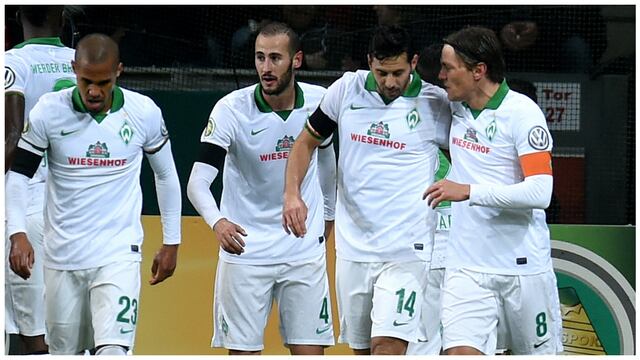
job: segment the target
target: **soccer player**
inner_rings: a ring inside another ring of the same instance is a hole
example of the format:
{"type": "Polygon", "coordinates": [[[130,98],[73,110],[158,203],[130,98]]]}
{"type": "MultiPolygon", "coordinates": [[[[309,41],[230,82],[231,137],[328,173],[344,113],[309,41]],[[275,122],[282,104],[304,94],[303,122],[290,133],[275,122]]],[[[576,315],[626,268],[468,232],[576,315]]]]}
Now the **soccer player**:
{"type": "Polygon", "coordinates": [[[34,258],[29,240],[25,232],[25,207],[28,182],[35,172],[46,148],[49,171],[47,186],[44,235],[44,266],[47,339],[51,354],[73,354],[96,347],[99,355],[123,355],[133,346],[139,310],[140,268],[143,234],[140,218],[142,199],[139,180],[143,152],[145,153],[154,172],[163,228],[163,245],[154,258],[150,283],[154,285],[172,275],[176,265],[180,231],[181,194],[167,131],[159,108],[148,97],[116,86],[116,80],[122,71],[117,44],[106,35],[92,34],[83,38],[78,44],[72,65],[78,86],[43,95],[30,113],[8,176],[6,196],[7,230],[14,247],[22,249],[20,257],[11,257],[10,269],[23,278],[30,277],[34,258]]]}
{"type": "Polygon", "coordinates": [[[495,353],[498,321],[502,318],[509,333],[506,343],[514,354],[554,354],[561,351],[561,319],[555,277],[550,256],[550,239],[544,211],[550,202],[553,180],[551,166],[552,142],[543,113],[533,101],[524,95],[510,90],[504,78],[504,62],[498,39],[493,31],[479,27],[469,27],[447,36],[442,52],[442,69],[440,75],[451,101],[452,119],[450,142],[452,169],[449,177],[430,186],[425,193],[432,207],[446,200],[452,201],[452,223],[446,259],[446,269],[442,299],[443,346],[448,354],[491,354],[495,353]]]}
{"type": "Polygon", "coordinates": [[[306,174],[313,150],[336,130],[340,133],[335,235],[337,252],[336,279],[341,331],[339,341],[348,343],[356,354],[405,354],[407,343],[417,341],[426,279],[432,247],[435,221],[427,212],[427,204],[422,199],[422,192],[433,183],[435,164],[439,146],[447,147],[451,117],[445,91],[423,81],[415,71],[418,56],[409,48],[410,40],[407,30],[394,26],[377,28],[371,40],[368,53],[369,71],[348,72],[330,86],[317,111],[311,116],[296,142],[288,160],[282,225],[297,236],[304,236],[308,230],[306,219],[313,214],[312,209],[300,194],[300,187],[306,174]]]}
{"type": "MultiPolygon", "coordinates": [[[[5,173],[11,165],[20,135],[24,126],[24,120],[42,94],[73,84],[75,80],[71,65],[74,54],[74,50],[63,45],[60,38],[63,26],[63,6],[20,6],[17,16],[22,26],[25,41],[5,53],[5,173]]],[[[5,331],[9,334],[19,334],[21,351],[26,354],[40,354],[47,353],[47,346],[44,339],[45,329],[43,263],[43,244],[42,240],[45,181],[47,172],[46,161],[42,161],[35,175],[29,184],[29,197],[26,212],[26,230],[31,242],[31,248],[22,248],[12,245],[7,235],[5,239],[5,331]],[[22,251],[32,252],[34,256],[30,278],[21,278],[9,270],[9,258],[22,256],[22,251]]]]}
{"type": "Polygon", "coordinates": [[[255,64],[260,83],[229,93],[215,104],[201,138],[201,152],[192,169],[187,190],[190,201],[214,232],[220,244],[219,258],[215,285],[213,346],[227,348],[230,355],[259,354],[263,348],[264,329],[274,299],[279,305],[281,336],[293,355],[322,355],[326,346],[334,345],[332,320],[325,255],[325,241],[332,227],[336,188],[335,177],[335,155],[330,138],[314,154],[309,173],[304,180],[302,196],[310,207],[309,232],[300,239],[284,232],[281,226],[282,193],[285,167],[289,152],[306,120],[317,107],[326,89],[295,80],[295,70],[301,66],[303,56],[298,35],[284,23],[271,22],[260,30],[255,42],[255,64]],[[223,192],[219,209],[209,189],[212,182],[223,169],[223,192]]]}
{"type": "MultiPolygon", "coordinates": [[[[440,355],[442,347],[441,321],[441,298],[445,269],[445,261],[450,228],[451,228],[451,201],[443,201],[434,209],[428,208],[427,211],[433,213],[431,216],[435,217],[436,225],[432,255],[430,264],[430,268],[427,274],[427,282],[422,313],[422,326],[425,326],[424,332],[425,337],[420,339],[416,342],[409,343],[407,350],[407,355],[440,355]]],[[[450,171],[451,164],[443,152],[440,150],[435,173],[435,182],[446,178],[450,171]]]]}

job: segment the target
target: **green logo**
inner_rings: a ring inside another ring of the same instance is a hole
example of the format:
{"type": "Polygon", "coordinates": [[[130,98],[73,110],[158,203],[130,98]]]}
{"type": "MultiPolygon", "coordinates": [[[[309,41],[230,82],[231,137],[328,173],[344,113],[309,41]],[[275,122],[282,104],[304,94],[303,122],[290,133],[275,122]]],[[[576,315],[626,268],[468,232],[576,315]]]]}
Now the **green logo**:
{"type": "Polygon", "coordinates": [[[497,131],[497,125],[495,119],[488,125],[489,126],[485,129],[486,135],[491,142],[497,131]]]}
{"type": "Polygon", "coordinates": [[[390,137],[389,126],[381,121],[377,123],[372,123],[370,127],[367,131],[368,135],[380,138],[388,139],[390,137]]]}
{"type": "Polygon", "coordinates": [[[350,107],[351,110],[358,110],[366,108],[366,106],[357,106],[353,104],[351,104],[350,107]]]}
{"type": "Polygon", "coordinates": [[[223,316],[222,318],[222,330],[225,335],[228,335],[229,327],[223,316]]]}
{"type": "Polygon", "coordinates": [[[110,157],[110,153],[108,152],[108,148],[106,143],[102,143],[99,141],[97,141],[96,144],[91,145],[90,144],[86,153],[86,157],[95,158],[108,158],[110,157]]]}
{"type": "Polygon", "coordinates": [[[399,326],[403,326],[408,324],[408,322],[399,322],[396,320],[394,320],[393,325],[393,326],[397,327],[399,326]]]}
{"type": "Polygon", "coordinates": [[[328,326],[322,329],[318,328],[316,328],[316,334],[320,335],[321,334],[326,332],[331,329],[331,325],[328,326]]]}
{"type": "Polygon", "coordinates": [[[281,139],[279,139],[277,143],[276,150],[277,152],[284,151],[289,151],[292,147],[295,140],[293,136],[286,136],[286,135],[281,139]]]}
{"type": "Polygon", "coordinates": [[[268,129],[268,127],[261,129],[256,131],[252,130],[251,133],[252,136],[256,135],[268,129]]]}
{"type": "Polygon", "coordinates": [[[134,133],[133,129],[129,126],[128,122],[125,120],[123,125],[121,128],[119,133],[124,143],[128,145],[132,138],[134,133]]]}
{"type": "Polygon", "coordinates": [[[215,129],[215,122],[213,118],[214,117],[210,117],[207,124],[204,135],[206,136],[210,136],[212,134],[215,129]]]}
{"type": "Polygon", "coordinates": [[[130,329],[126,330],[122,328],[120,328],[120,332],[121,334],[125,334],[130,333],[134,331],[134,329],[130,329]]]}
{"type": "Polygon", "coordinates": [[[415,108],[409,112],[406,117],[406,119],[409,129],[412,130],[419,124],[421,120],[418,112],[415,108]]]}

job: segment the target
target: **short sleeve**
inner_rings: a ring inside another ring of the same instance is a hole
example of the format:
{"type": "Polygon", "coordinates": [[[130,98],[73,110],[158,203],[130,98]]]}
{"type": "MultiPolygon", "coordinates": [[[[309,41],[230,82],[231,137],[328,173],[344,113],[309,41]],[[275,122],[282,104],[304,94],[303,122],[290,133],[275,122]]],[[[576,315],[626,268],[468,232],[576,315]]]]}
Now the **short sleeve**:
{"type": "Polygon", "coordinates": [[[517,152],[519,156],[537,152],[551,152],[553,146],[553,142],[544,115],[538,106],[534,103],[531,100],[519,108],[519,115],[514,123],[513,136],[517,152]]]}
{"type": "Polygon", "coordinates": [[[208,143],[219,146],[228,152],[234,138],[236,118],[232,110],[227,103],[228,102],[224,98],[217,102],[212,110],[208,119],[207,124],[201,136],[201,142],[208,143]]]}
{"type": "Polygon", "coordinates": [[[54,104],[51,104],[51,99],[56,97],[50,94],[42,97],[40,99],[28,114],[18,146],[23,149],[40,155],[49,147],[46,125],[46,121],[51,115],[52,108],[55,108],[54,104]]]}
{"type": "Polygon", "coordinates": [[[436,125],[436,141],[440,147],[440,148],[447,149],[449,148],[449,137],[451,125],[452,117],[450,102],[447,97],[446,92],[440,92],[439,95],[440,103],[439,101],[438,111],[435,119],[436,125]]]}
{"type": "Polygon", "coordinates": [[[169,139],[169,135],[160,108],[150,99],[148,99],[148,105],[147,118],[144,119],[148,126],[146,134],[146,140],[143,146],[144,151],[148,153],[153,153],[159,150],[169,139]]]}
{"type": "Polygon", "coordinates": [[[24,94],[25,88],[28,81],[29,73],[28,68],[24,62],[19,58],[13,55],[5,53],[5,93],[13,92],[17,93],[24,94]]]}
{"type": "Polygon", "coordinates": [[[328,88],[319,106],[322,112],[335,122],[339,118],[342,100],[344,98],[345,90],[345,79],[352,73],[347,73],[337,80],[331,85],[328,88]]]}

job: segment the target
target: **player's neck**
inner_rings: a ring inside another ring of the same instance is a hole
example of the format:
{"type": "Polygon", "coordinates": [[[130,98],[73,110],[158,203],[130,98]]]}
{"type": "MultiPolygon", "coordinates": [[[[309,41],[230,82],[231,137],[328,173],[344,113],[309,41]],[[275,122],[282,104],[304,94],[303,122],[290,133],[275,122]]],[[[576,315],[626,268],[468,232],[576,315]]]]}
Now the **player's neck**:
{"type": "Polygon", "coordinates": [[[273,111],[277,111],[292,110],[295,105],[295,90],[294,83],[292,80],[290,84],[286,89],[280,93],[276,95],[268,95],[263,92],[262,94],[265,100],[269,105],[273,111]]]}
{"type": "Polygon", "coordinates": [[[467,102],[470,108],[477,110],[482,110],[499,89],[501,83],[495,83],[487,79],[481,79],[478,83],[478,85],[471,97],[467,102]]]}
{"type": "Polygon", "coordinates": [[[55,37],[59,37],[59,33],[51,29],[47,28],[40,28],[25,26],[23,29],[23,37],[25,41],[35,38],[55,37]]]}

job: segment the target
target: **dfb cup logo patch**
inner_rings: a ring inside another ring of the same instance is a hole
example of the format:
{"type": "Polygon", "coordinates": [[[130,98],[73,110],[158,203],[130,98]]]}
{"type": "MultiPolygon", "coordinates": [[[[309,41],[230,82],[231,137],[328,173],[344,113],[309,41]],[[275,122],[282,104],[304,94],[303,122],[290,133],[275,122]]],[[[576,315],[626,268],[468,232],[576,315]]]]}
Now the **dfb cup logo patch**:
{"type": "Polygon", "coordinates": [[[15,82],[15,75],[14,71],[10,68],[6,66],[5,67],[5,89],[6,89],[12,86],[15,82]]]}
{"type": "Polygon", "coordinates": [[[531,147],[537,150],[544,150],[548,148],[550,143],[550,136],[546,129],[541,126],[534,126],[529,132],[528,137],[528,141],[531,147]]]}
{"type": "Polygon", "coordinates": [[[215,129],[215,123],[213,117],[209,117],[208,121],[204,134],[205,136],[209,136],[212,134],[215,129]]]}

